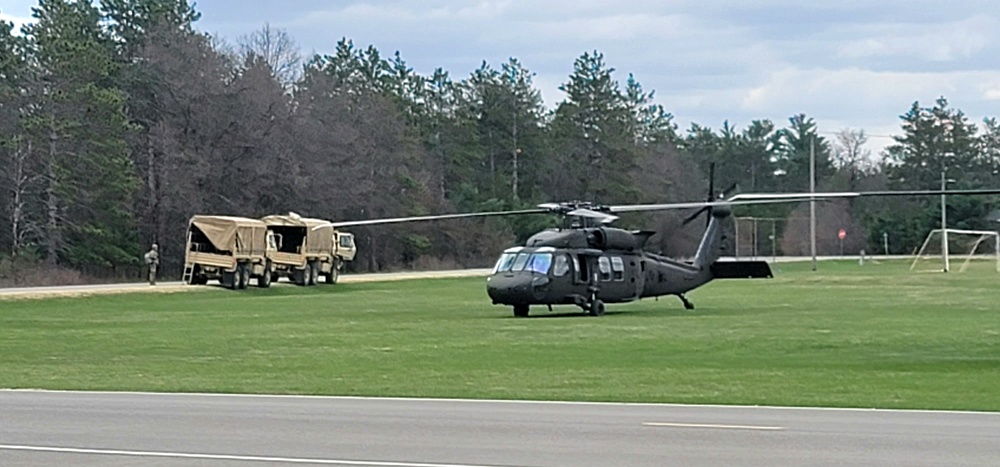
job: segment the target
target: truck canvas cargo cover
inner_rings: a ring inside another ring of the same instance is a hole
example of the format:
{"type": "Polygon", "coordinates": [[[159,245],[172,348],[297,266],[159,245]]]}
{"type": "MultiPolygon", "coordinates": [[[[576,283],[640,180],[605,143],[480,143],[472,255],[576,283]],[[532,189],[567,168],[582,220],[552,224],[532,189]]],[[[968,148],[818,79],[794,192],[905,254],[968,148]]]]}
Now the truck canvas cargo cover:
{"type": "Polygon", "coordinates": [[[215,248],[222,251],[243,252],[258,252],[262,255],[266,249],[266,224],[258,220],[247,218],[228,216],[212,216],[196,215],[191,220],[191,224],[196,227],[205,235],[215,248]]]}
{"type": "Polygon", "coordinates": [[[307,254],[329,254],[333,249],[333,227],[328,225],[314,230],[313,227],[329,223],[329,221],[312,218],[304,218],[294,215],[270,215],[261,219],[266,225],[273,226],[278,226],[301,227],[305,229],[305,238],[303,251],[307,254]]]}

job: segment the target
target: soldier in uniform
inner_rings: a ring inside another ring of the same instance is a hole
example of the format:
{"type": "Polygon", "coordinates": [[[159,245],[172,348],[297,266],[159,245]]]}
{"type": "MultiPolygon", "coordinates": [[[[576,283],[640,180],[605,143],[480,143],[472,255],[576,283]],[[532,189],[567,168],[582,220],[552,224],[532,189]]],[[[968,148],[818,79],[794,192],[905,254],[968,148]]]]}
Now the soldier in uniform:
{"type": "Polygon", "coordinates": [[[155,285],[157,270],[159,262],[158,255],[158,245],[154,243],[151,247],[150,251],[146,252],[144,256],[144,259],[148,267],[148,279],[150,285],[155,285]]]}

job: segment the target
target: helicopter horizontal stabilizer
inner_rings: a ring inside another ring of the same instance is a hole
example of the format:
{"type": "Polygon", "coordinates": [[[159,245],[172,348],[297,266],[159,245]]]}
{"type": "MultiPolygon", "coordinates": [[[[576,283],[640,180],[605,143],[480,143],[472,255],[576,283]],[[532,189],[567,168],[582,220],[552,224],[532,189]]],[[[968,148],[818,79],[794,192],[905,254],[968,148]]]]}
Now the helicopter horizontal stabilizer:
{"type": "Polygon", "coordinates": [[[767,261],[717,261],[710,266],[714,279],[736,279],[759,278],[770,278],[774,277],[767,261]]]}

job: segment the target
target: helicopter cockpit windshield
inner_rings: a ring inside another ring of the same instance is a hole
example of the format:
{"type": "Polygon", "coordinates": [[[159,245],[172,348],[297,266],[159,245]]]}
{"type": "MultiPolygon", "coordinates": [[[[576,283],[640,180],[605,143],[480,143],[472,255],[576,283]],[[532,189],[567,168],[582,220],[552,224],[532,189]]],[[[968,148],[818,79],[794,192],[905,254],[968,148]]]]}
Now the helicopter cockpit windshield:
{"type": "Polygon", "coordinates": [[[501,272],[513,272],[524,271],[542,274],[548,274],[553,262],[553,257],[551,251],[541,249],[534,251],[522,251],[519,249],[509,249],[502,254],[494,267],[493,274],[501,272]]]}

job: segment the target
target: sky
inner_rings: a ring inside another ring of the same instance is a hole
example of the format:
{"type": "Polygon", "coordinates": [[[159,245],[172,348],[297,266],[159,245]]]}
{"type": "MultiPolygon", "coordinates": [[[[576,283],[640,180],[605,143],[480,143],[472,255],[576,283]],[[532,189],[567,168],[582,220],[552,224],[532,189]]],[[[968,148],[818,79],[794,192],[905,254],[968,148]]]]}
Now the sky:
{"type": "MultiPolygon", "coordinates": [[[[751,0],[530,0],[199,0],[194,7],[203,14],[195,27],[234,44],[239,36],[259,29],[266,23],[289,32],[305,55],[333,53],[336,42],[346,37],[362,48],[372,44],[387,58],[397,51],[417,73],[428,75],[440,66],[456,81],[465,78],[485,61],[496,68],[513,56],[535,74],[534,83],[550,109],[565,98],[559,87],[573,71],[573,61],[585,52],[600,51],[622,88],[630,73],[669,112],[684,131],[693,123],[717,129],[726,121],[742,130],[754,119],[770,119],[783,128],[791,116],[802,113],[817,120],[821,134],[830,137],[844,129],[863,129],[870,137],[868,148],[876,154],[900,133],[901,116],[916,102],[929,107],[942,95],[975,122],[1000,115],[1000,9],[993,0],[751,0]]],[[[21,23],[29,20],[36,0],[2,0],[0,18],[21,23]]]]}

